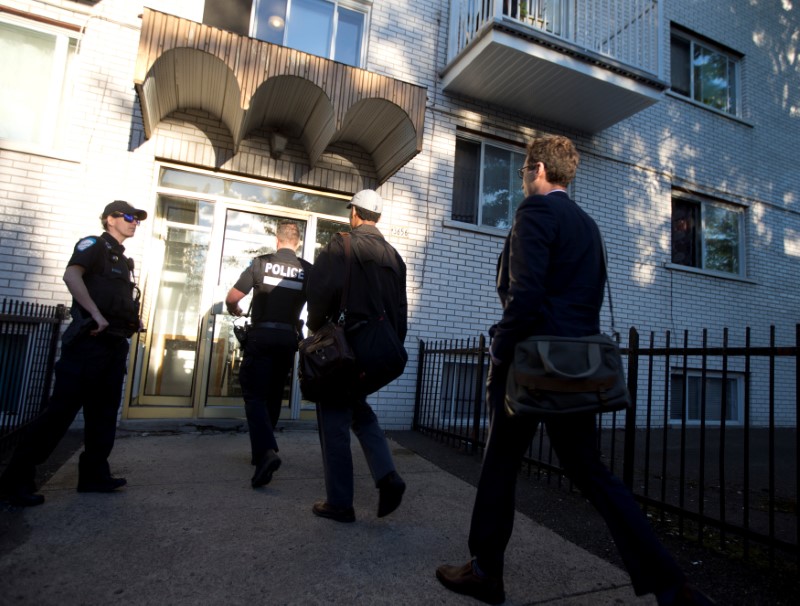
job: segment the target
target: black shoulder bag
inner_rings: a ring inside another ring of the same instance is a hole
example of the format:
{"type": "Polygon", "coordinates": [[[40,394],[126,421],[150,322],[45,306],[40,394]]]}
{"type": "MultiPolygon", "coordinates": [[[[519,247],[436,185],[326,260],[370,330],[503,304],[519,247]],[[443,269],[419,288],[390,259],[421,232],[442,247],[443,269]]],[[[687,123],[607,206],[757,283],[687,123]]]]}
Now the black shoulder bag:
{"type": "Polygon", "coordinates": [[[330,320],[310,336],[300,341],[298,348],[299,354],[298,374],[301,392],[305,399],[315,402],[342,391],[351,389],[356,376],[355,367],[355,357],[346,337],[344,327],[346,316],[346,307],[351,267],[351,247],[350,234],[342,232],[345,255],[345,277],[340,302],[339,315],[335,323],[330,320]]]}

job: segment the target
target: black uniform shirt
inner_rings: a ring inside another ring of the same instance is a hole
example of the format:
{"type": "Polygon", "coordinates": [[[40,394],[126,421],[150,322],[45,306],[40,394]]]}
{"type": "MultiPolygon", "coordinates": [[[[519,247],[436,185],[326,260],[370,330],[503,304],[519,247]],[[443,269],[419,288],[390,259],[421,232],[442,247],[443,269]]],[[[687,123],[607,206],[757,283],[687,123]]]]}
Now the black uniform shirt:
{"type": "Polygon", "coordinates": [[[248,268],[244,270],[233,287],[246,294],[255,287],[251,316],[252,323],[269,322],[296,324],[306,300],[306,285],[312,265],[307,261],[298,258],[290,248],[282,248],[274,253],[260,256],[254,259],[248,268]]]}
{"type": "MultiPolygon", "coordinates": [[[[91,297],[104,317],[127,317],[133,308],[131,271],[129,261],[124,255],[125,247],[106,231],[100,237],[93,236],[82,238],[76,245],[67,266],[77,265],[86,269],[83,278],[91,297]]],[[[73,299],[73,311],[77,310],[80,317],[88,317],[89,313],[73,299]]]]}

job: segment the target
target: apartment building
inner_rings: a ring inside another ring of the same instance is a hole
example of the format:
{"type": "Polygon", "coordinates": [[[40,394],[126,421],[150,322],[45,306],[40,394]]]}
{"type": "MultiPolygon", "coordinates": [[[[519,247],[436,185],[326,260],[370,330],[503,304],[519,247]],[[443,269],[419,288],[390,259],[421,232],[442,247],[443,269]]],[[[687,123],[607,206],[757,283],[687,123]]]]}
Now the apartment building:
{"type": "MultiPolygon", "coordinates": [[[[221,300],[250,258],[269,250],[276,221],[289,217],[304,227],[302,255],[309,260],[347,221],[346,201],[358,189],[376,188],[387,202],[379,227],[408,264],[410,362],[405,375],[372,398],[386,429],[411,427],[419,340],[478,336],[500,317],[494,288],[495,263],[522,194],[517,175],[529,137],[543,133],[565,134],[575,140],[583,160],[570,194],[597,220],[607,241],[616,326],[646,331],[719,335],[728,327],[732,344],[743,342],[745,326],[760,334],[774,324],[779,342],[793,342],[800,317],[800,170],[800,50],[798,9],[792,0],[705,2],[686,0],[439,0],[398,2],[348,0],[0,0],[0,239],[0,297],[51,303],[70,302],[60,276],[78,238],[99,232],[99,211],[112,199],[127,199],[150,214],[127,247],[135,261],[147,332],[133,339],[122,413],[125,418],[242,418],[237,372],[240,353],[221,300]]],[[[745,370],[706,371],[706,390],[718,399],[726,393],[726,422],[741,423],[745,370]]],[[[795,425],[794,370],[779,366],[778,424],[795,425]]],[[[284,418],[314,417],[292,378],[287,380],[284,418]]],[[[684,396],[695,403],[701,386],[698,375],[672,380],[666,406],[684,396]]],[[[698,422],[698,407],[688,406],[689,422],[698,422]]],[[[765,421],[756,406],[753,421],[765,421]]]]}

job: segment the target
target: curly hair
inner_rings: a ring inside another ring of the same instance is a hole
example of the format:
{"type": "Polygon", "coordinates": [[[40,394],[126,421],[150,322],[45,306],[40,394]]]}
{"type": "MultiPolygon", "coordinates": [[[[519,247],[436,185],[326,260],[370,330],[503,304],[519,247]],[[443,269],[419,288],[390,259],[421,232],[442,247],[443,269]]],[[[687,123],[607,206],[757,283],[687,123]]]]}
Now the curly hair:
{"type": "Polygon", "coordinates": [[[527,148],[526,165],[531,165],[540,162],[545,166],[548,182],[566,187],[574,179],[579,162],[580,156],[572,141],[566,137],[558,135],[548,135],[535,138],[528,143],[527,148]]]}

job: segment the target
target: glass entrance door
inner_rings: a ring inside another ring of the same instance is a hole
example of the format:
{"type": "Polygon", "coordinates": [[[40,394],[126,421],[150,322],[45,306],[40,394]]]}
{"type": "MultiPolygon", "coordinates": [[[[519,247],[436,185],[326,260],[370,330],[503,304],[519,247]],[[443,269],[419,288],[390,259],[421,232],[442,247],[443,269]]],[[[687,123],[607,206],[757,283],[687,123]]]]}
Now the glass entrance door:
{"type": "MultiPolygon", "coordinates": [[[[238,376],[243,354],[233,332],[233,318],[224,309],[224,297],[254,257],[274,251],[276,226],[280,220],[291,220],[298,224],[302,237],[297,255],[312,261],[334,233],[348,228],[344,218],[322,216],[296,208],[279,208],[211,198],[207,200],[176,195],[159,195],[152,239],[146,261],[148,272],[144,297],[147,332],[140,336],[133,373],[130,403],[126,410],[127,418],[243,418],[244,408],[238,376]]],[[[281,417],[295,419],[313,415],[313,404],[302,401],[293,371],[286,379],[281,417]]],[[[252,297],[252,292],[239,303],[241,308],[247,312],[252,297]]]]}
{"type": "Polygon", "coordinates": [[[149,275],[148,290],[155,286],[155,293],[145,292],[145,299],[152,307],[147,310],[150,320],[141,357],[141,385],[136,404],[184,409],[184,412],[172,411],[177,416],[191,416],[196,383],[195,379],[199,347],[198,328],[210,295],[206,287],[206,274],[210,269],[209,260],[212,243],[215,208],[212,202],[169,196],[160,196],[158,202],[155,233],[152,255],[155,272],[149,275]]]}
{"type": "MultiPolygon", "coordinates": [[[[233,332],[234,321],[243,322],[224,312],[221,303],[227,292],[255,256],[275,252],[275,234],[279,221],[290,219],[297,223],[301,234],[301,241],[297,253],[301,255],[304,248],[305,236],[308,232],[308,220],[233,209],[226,209],[225,223],[215,302],[205,322],[210,340],[208,353],[204,357],[208,359],[207,380],[203,388],[205,395],[202,404],[201,416],[228,417],[242,408],[242,396],[238,378],[242,357],[241,347],[233,332]]],[[[299,418],[299,401],[292,401],[293,372],[286,377],[281,418],[299,418]]],[[[239,304],[246,314],[250,307],[253,295],[252,290],[239,304]]]]}

